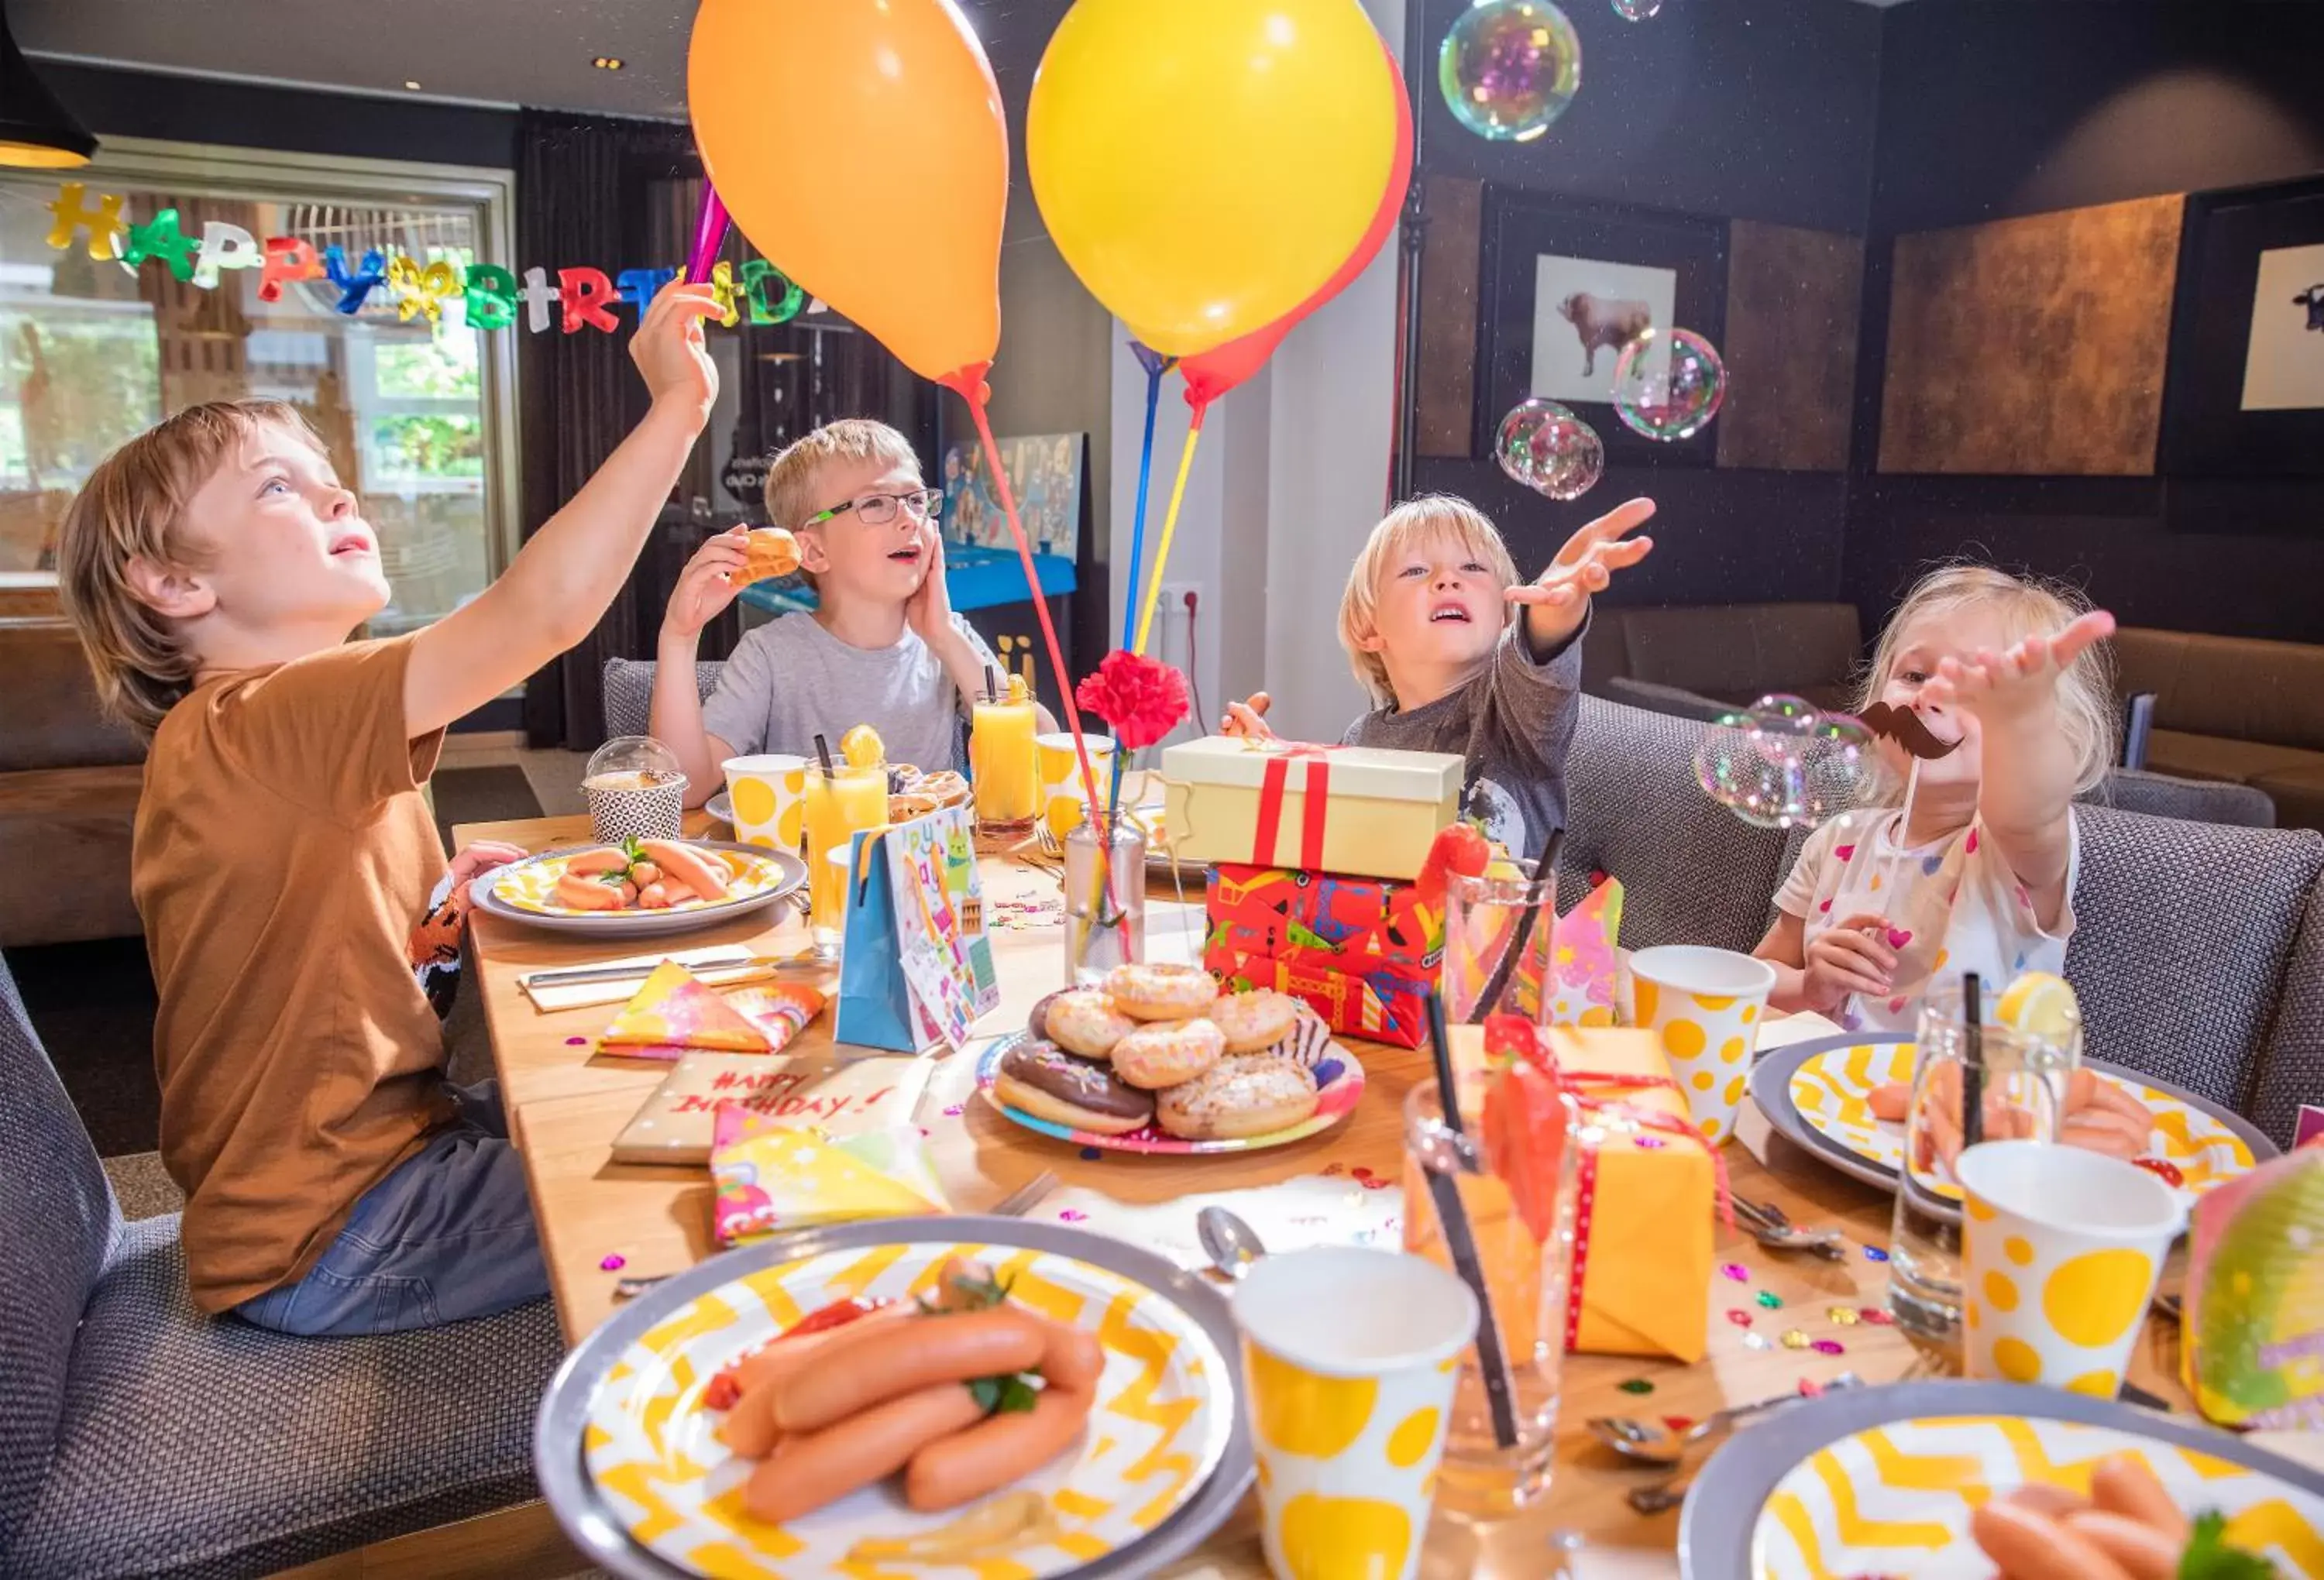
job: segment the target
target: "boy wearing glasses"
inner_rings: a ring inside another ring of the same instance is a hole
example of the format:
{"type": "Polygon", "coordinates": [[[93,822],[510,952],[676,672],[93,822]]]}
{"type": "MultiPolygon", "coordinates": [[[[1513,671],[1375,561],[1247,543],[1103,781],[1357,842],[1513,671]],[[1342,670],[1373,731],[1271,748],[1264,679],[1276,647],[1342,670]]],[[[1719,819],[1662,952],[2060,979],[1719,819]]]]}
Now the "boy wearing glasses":
{"type": "Polygon", "coordinates": [[[915,453],[901,433],[878,421],[851,418],[821,427],[778,454],[764,485],[769,520],[793,531],[819,602],[813,613],[780,617],[742,637],[706,704],[699,701],[693,675],[699,633],[740,592],[746,528],[713,537],[689,562],[670,598],[660,633],[650,730],[678,755],[689,780],[688,804],[699,804],[721,785],[727,758],[766,751],[812,756],[817,732],[832,742],[854,725],[870,724],[886,742],[889,760],[933,771],[964,767],[962,720],[995,657],[949,605],[936,518],[941,491],[925,486],[915,453]]]}

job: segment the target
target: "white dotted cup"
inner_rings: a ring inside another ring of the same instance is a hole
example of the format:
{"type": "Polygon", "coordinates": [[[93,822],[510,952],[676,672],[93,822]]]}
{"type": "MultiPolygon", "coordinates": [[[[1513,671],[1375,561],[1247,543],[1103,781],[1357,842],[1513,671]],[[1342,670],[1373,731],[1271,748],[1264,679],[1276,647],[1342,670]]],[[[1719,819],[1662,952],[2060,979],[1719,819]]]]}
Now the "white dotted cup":
{"type": "Polygon", "coordinates": [[[1242,1370],[1253,1430],[1265,1555],[1276,1580],[1409,1580],[1418,1570],[1462,1355],[1473,1340],[1479,1312],[1476,1298],[1459,1278],[1419,1256],[1355,1247],[1324,1247],[1268,1256],[1253,1266],[1235,1291],[1233,1312],[1241,1333],[1242,1370]]]}
{"type": "Polygon", "coordinates": [[[2185,1221],[2178,1195],[2155,1176],[2127,1162],[2073,1146],[2027,1141],[1982,1143],[1962,1152],[1954,1169],[1963,1189],[1964,1369],[1969,1378],[2043,1384],[2105,1399],[2116,1396],[2166,1254],[2185,1221]]]}
{"type": "Polygon", "coordinates": [[[1713,1146],[1723,1143],[1733,1134],[1736,1116],[1744,1095],[1758,1033],[1777,976],[1769,962],[1734,951],[1703,946],[1673,945],[1637,951],[1628,960],[1629,1024],[1654,1032],[1687,1102],[1692,1122],[1713,1146]]]}
{"type": "Polygon", "coordinates": [[[681,835],[687,781],[683,775],[655,778],[633,773],[602,776],[584,781],[583,789],[595,841],[617,845],[628,840],[678,840],[681,835]]]}
{"type": "Polygon", "coordinates": [[[743,844],[798,852],[804,843],[804,811],[807,758],[789,754],[757,754],[727,758],[722,766],[731,806],[735,840],[743,844]]]}

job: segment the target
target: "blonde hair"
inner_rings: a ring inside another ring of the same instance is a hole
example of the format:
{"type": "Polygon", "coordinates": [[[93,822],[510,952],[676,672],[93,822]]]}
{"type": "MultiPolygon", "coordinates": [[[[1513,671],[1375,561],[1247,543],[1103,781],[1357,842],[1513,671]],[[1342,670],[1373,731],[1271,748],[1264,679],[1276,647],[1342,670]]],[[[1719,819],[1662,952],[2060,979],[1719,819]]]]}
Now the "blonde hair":
{"type": "Polygon", "coordinates": [[[1425,538],[1444,534],[1489,567],[1497,581],[1497,591],[1504,591],[1518,580],[1514,562],[1495,524],[1471,503],[1454,495],[1423,495],[1397,505],[1375,526],[1351,568],[1339,614],[1338,633],[1356,677],[1377,705],[1395,701],[1386,666],[1379,653],[1365,650],[1360,642],[1375,633],[1379,579],[1386,567],[1425,538]]]}
{"type": "MultiPolygon", "coordinates": [[[[1859,711],[1881,698],[1906,630],[1914,621],[1964,607],[1981,606],[1997,610],[2007,642],[2014,644],[2034,635],[2053,633],[2092,608],[2085,594],[2068,584],[2037,577],[2021,578],[1986,565],[1958,563],[1941,565],[1921,577],[1882,631],[1856,703],[1859,711]]],[[[2061,730],[2073,751],[2077,766],[2076,793],[2088,792],[2101,783],[2116,758],[2119,727],[2115,701],[2114,663],[2110,643],[2099,642],[2087,648],[2061,675],[2056,694],[2061,730]]]]}
{"type": "Polygon", "coordinates": [[[829,463],[881,461],[894,465],[918,467],[918,458],[908,439],[890,425],[870,418],[844,418],[821,426],[781,450],[770,463],[764,486],[765,502],[770,524],[796,531],[807,518],[825,507],[811,488],[817,472],[829,463]]]}
{"type": "Polygon", "coordinates": [[[139,597],[128,579],[128,565],[138,558],[168,569],[200,570],[207,562],[186,533],[186,512],[192,497],[243,441],[263,426],[281,426],[323,455],[324,446],[297,408],[278,400],[204,402],[181,411],[120,446],[99,464],[67,509],[57,546],[60,602],[77,630],[92,671],[102,712],[149,739],[171,707],[190,690],[198,659],[176,624],[139,597]]]}

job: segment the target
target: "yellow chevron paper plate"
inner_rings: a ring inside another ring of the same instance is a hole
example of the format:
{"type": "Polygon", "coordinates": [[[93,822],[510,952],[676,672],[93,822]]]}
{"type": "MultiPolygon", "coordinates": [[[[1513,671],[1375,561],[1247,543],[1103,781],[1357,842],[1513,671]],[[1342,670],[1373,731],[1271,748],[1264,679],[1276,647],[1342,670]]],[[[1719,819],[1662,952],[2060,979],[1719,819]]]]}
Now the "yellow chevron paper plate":
{"type": "MultiPolygon", "coordinates": [[[[1886,1170],[1899,1170],[1904,1157],[1904,1125],[1875,1119],[1868,1099],[1877,1087],[1912,1080],[1915,1049],[1909,1041],[1865,1043],[1824,1051],[1806,1058],[1792,1074],[1787,1091],[1802,1120],[1831,1141],[1886,1170]]],[[[2178,1178],[2160,1167],[2155,1170],[2188,1200],[2255,1165],[2251,1146],[2221,1119],[2174,1096],[2113,1073],[2100,1072],[2098,1078],[2144,1102],[2156,1116],[2149,1167],[2166,1163],[2178,1178]]],[[[1937,1186],[1939,1193],[1959,1199],[1959,1186],[1947,1182],[1937,1186]]]]}
{"type": "Polygon", "coordinates": [[[2282,1575],[2324,1575],[2324,1500],[2265,1474],[2131,1431],[2054,1419],[1973,1416],[1910,1419],[1868,1429],[1830,1444],[1794,1466],[1767,1498],[1754,1529],[1751,1572],[1757,1580],[1827,1580],[1862,1575],[1898,1576],[1902,1580],[1988,1580],[1995,1569],[1969,1534],[1973,1510],[1991,1498],[2032,1482],[2086,1492],[2096,1462],[2118,1451],[2138,1453],[2186,1511],[2218,1511],[2227,1516],[2227,1541],[2273,1560],[2282,1575]]]}
{"type": "MultiPolygon", "coordinates": [[[[570,852],[541,857],[512,865],[499,875],[493,887],[496,896],[512,907],[535,914],[562,917],[589,917],[633,914],[650,915],[667,913],[608,913],[578,910],[558,902],[554,891],[570,852]]],[[[764,896],[786,882],[786,868],[769,857],[706,849],[701,852],[715,862],[724,859],[732,883],[728,899],[714,902],[693,898],[666,909],[669,912],[689,912],[730,905],[764,896]]]]}
{"type": "Polygon", "coordinates": [[[782,1527],[753,1520],[741,1508],[741,1491],[754,1465],[733,1455],[713,1434],[721,1415],[704,1407],[701,1394],[716,1372],[814,1310],[845,1298],[908,1298],[933,1289],[940,1262],[952,1255],[985,1256],[982,1246],[924,1243],[836,1252],[760,1271],[698,1297],[647,1332],[621,1356],[591,1401],[583,1441],[585,1464],[601,1495],[634,1540],[676,1566],[706,1577],[859,1575],[864,1580],[1036,1580],[1065,1575],[1146,1534],[1193,1496],[1218,1465],[1229,1441],[1235,1391],[1228,1364],[1197,1321],[1163,1295],[1111,1272],[1053,1253],[996,1246],[986,1258],[1020,1303],[1098,1333],[1107,1357],[1095,1407],[1080,1444],[1023,1483],[1047,1496],[1059,1532],[964,1566],[890,1559],[851,1564],[849,1551],[866,1538],[903,1539],[958,1517],[913,1513],[890,1485],[869,1487],[782,1527]]]}

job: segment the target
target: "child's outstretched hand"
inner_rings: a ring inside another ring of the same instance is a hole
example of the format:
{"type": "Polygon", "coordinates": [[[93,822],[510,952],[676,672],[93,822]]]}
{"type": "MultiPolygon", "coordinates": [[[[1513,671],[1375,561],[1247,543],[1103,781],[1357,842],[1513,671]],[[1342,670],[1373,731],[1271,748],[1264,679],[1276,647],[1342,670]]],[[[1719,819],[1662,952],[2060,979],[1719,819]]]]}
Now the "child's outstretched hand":
{"type": "Polygon", "coordinates": [[[1257,692],[1243,703],[1231,703],[1221,725],[1222,733],[1231,738],[1262,739],[1274,738],[1274,732],[1264,720],[1272,702],[1268,693],[1257,692]]]}
{"type": "Polygon", "coordinates": [[[742,584],[737,576],[746,564],[749,527],[742,525],[710,537],[692,556],[679,576],[666,608],[662,634],[665,638],[693,638],[733,602],[742,584]]]}
{"type": "Polygon", "coordinates": [[[1537,580],[1510,587],[1504,595],[1509,602],[1526,606],[1526,632],[1536,649],[1554,648],[1572,637],[1586,620],[1590,596],[1609,585],[1611,572],[1636,565],[1653,550],[1652,538],[1626,537],[1655,514],[1655,507],[1651,499],[1634,499],[1582,528],[1570,537],[1537,580]]]}
{"type": "Polygon", "coordinates": [[[711,286],[673,282],[660,289],[649,306],[631,342],[630,353],[657,407],[665,401],[694,414],[696,424],[706,421],[718,394],[718,379],[715,364],[707,354],[701,321],[723,312],[711,286]]]}
{"type": "Polygon", "coordinates": [[[2089,647],[2114,633],[2116,619],[2106,611],[2094,611],[2077,619],[2054,635],[2029,637],[2002,654],[1987,648],[1967,657],[1949,656],[1941,660],[1934,675],[1921,686],[1920,698],[1928,703],[1972,711],[1987,722],[2015,719],[2052,699],[2060,675],[2089,647]]]}

